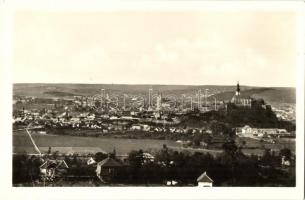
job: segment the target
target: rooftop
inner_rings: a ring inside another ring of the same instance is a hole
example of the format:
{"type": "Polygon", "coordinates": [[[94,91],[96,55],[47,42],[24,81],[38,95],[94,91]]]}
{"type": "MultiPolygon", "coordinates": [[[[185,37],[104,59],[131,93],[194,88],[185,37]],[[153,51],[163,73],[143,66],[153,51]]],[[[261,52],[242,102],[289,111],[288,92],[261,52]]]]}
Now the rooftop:
{"type": "Polygon", "coordinates": [[[205,171],[204,173],[200,175],[197,179],[197,182],[207,182],[212,183],[213,181],[207,174],[205,171]]]}

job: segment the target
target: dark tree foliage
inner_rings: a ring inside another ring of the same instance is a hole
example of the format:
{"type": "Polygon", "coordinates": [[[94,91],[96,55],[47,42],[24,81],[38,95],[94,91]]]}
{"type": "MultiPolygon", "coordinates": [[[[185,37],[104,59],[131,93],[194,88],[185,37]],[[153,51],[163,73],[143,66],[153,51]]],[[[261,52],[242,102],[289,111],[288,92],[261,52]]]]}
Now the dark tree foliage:
{"type": "Polygon", "coordinates": [[[295,127],[291,122],[278,120],[275,114],[271,109],[265,108],[263,107],[264,103],[265,102],[260,102],[262,103],[254,103],[251,108],[249,108],[239,107],[233,104],[228,104],[228,107],[225,119],[225,121],[229,123],[233,126],[236,127],[244,126],[245,125],[249,125],[253,127],[268,128],[273,128],[275,127],[288,129],[286,130],[290,131],[295,130],[295,127]]]}
{"type": "MultiPolygon", "coordinates": [[[[205,170],[213,180],[214,186],[295,186],[295,169],[293,166],[284,170],[281,169],[281,155],[294,157],[288,149],[282,149],[279,156],[267,149],[261,158],[255,155],[247,156],[242,153],[242,148],[236,145],[234,140],[229,140],[223,146],[223,153],[215,157],[208,153],[194,152],[195,153],[173,151],[165,146],[155,154],[155,161],[146,161],[143,150],[131,151],[128,156],[126,163],[117,169],[112,181],[112,183],[141,184],[148,185],[155,184],[159,185],[172,180],[178,181],[179,185],[197,185],[196,180],[205,170]]],[[[39,166],[42,164],[39,156],[13,155],[13,183],[31,183],[39,178],[39,166]]],[[[90,156],[83,158],[76,154],[59,158],[65,160],[69,167],[67,174],[70,180],[77,181],[88,177],[95,181],[96,175],[96,165],[87,165],[86,161],[90,156]]],[[[98,153],[94,156],[101,159],[107,155],[102,153],[98,153]]]]}
{"type": "Polygon", "coordinates": [[[138,150],[140,151],[131,151],[128,156],[128,160],[131,167],[134,168],[140,168],[142,165],[144,161],[143,154],[143,150],[138,150]]]}
{"type": "Polygon", "coordinates": [[[106,157],[107,159],[107,154],[106,154],[102,152],[97,152],[94,157],[94,160],[97,162],[99,162],[105,159],[106,157]]]}
{"type": "Polygon", "coordinates": [[[282,149],[280,151],[280,156],[285,156],[285,159],[290,160],[292,155],[292,153],[290,149],[286,148],[282,149]]]}
{"type": "Polygon", "coordinates": [[[211,128],[214,133],[221,133],[226,131],[226,126],[237,127],[248,125],[253,127],[268,128],[274,128],[274,127],[287,129],[289,131],[295,131],[295,124],[288,121],[284,121],[277,119],[275,114],[268,106],[264,107],[266,103],[262,100],[254,100],[251,108],[247,107],[241,107],[231,103],[227,104],[227,109],[221,109],[217,111],[211,111],[195,115],[191,113],[185,116],[182,121],[181,125],[188,127],[204,127],[211,123],[211,128]]]}
{"type": "Polygon", "coordinates": [[[24,155],[14,155],[13,158],[13,183],[17,183],[32,182],[38,179],[40,171],[39,170],[39,166],[43,163],[41,163],[39,158],[34,156],[28,157],[30,156],[24,155]]]}

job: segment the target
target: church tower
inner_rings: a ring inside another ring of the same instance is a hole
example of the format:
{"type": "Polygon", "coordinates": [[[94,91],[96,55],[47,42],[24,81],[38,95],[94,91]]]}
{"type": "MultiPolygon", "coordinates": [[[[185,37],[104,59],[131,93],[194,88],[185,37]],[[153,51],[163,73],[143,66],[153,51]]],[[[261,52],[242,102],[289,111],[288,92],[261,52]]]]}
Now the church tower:
{"type": "Polygon", "coordinates": [[[252,101],[251,97],[249,96],[245,96],[247,97],[243,96],[245,95],[241,96],[240,89],[239,80],[237,83],[236,90],[235,94],[231,100],[231,103],[233,103],[238,106],[249,107],[251,107],[252,101]]]}
{"type": "Polygon", "coordinates": [[[240,91],[239,80],[237,83],[236,95],[235,93],[236,96],[240,96],[240,91]]]}

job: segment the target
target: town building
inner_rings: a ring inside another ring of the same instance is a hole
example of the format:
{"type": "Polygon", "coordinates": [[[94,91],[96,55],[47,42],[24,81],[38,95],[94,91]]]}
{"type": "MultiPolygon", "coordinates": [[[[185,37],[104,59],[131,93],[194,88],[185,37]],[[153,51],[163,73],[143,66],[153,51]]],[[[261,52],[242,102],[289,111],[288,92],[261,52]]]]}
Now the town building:
{"type": "Polygon", "coordinates": [[[257,128],[251,127],[248,125],[243,126],[245,127],[240,127],[236,128],[236,135],[242,137],[248,137],[252,138],[261,137],[280,137],[289,136],[290,134],[286,129],[270,128],[257,128]]]}

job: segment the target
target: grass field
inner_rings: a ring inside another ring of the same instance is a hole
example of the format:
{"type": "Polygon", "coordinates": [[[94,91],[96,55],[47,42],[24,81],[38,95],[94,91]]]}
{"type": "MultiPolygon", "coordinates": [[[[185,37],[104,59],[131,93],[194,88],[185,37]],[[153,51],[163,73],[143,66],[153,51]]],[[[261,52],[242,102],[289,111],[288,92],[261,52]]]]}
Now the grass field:
{"type": "MultiPolygon", "coordinates": [[[[114,148],[118,154],[126,154],[133,150],[137,150],[141,149],[146,150],[154,150],[161,149],[165,143],[169,147],[179,148],[181,145],[173,141],[164,140],[144,139],[127,139],[92,137],[79,137],[75,136],[53,135],[48,135],[32,134],[33,139],[35,140],[36,144],[42,152],[47,152],[48,148],[51,147],[53,152],[57,150],[62,153],[71,153],[78,152],[85,153],[106,152],[112,152],[114,148]]],[[[36,153],[30,140],[27,134],[23,132],[13,133],[13,149],[14,153],[36,153]]]]}
{"type": "Polygon", "coordinates": [[[280,149],[287,148],[291,150],[293,152],[295,152],[295,139],[286,139],[282,138],[276,139],[276,143],[274,144],[273,144],[266,142],[262,142],[259,140],[251,138],[241,137],[236,139],[236,142],[238,146],[241,146],[242,142],[242,141],[246,142],[245,149],[244,147],[243,152],[249,155],[250,154],[262,155],[263,154],[265,150],[263,149],[269,149],[279,153],[280,149]]]}
{"type": "MultiPolygon", "coordinates": [[[[221,153],[222,149],[203,149],[183,148],[180,144],[173,141],[167,140],[145,139],[126,139],[116,138],[94,137],[83,137],[64,135],[45,135],[34,133],[31,135],[42,153],[46,153],[51,146],[52,152],[58,151],[61,153],[88,153],[105,152],[103,153],[111,152],[115,149],[118,155],[127,154],[133,150],[157,151],[163,148],[163,144],[166,144],[169,148],[177,151],[200,152],[208,152],[214,155],[221,153]]],[[[262,143],[257,140],[249,138],[238,138],[236,141],[239,146],[242,141],[246,141],[246,145],[242,152],[249,155],[251,154],[262,155],[265,148],[271,149],[275,151],[278,151],[283,148],[289,148],[293,152],[295,152],[295,140],[280,140],[275,144],[265,143],[267,142],[262,143]]],[[[37,153],[34,148],[28,136],[25,131],[18,131],[13,133],[13,153],[37,153]]]]}
{"type": "MultiPolygon", "coordinates": [[[[137,150],[141,149],[145,151],[154,152],[159,150],[163,148],[163,144],[167,144],[167,147],[175,151],[181,151],[209,153],[215,156],[216,155],[222,152],[222,150],[197,149],[189,148],[183,148],[180,144],[173,141],[167,140],[145,139],[124,139],[116,138],[94,137],[83,137],[64,135],[42,135],[37,133],[33,133],[32,136],[35,142],[39,149],[42,153],[46,153],[51,146],[52,152],[58,151],[61,153],[82,153],[111,152],[115,149],[118,155],[124,155],[128,154],[131,150],[137,150]]],[[[38,153],[34,148],[28,136],[25,131],[15,131],[13,135],[13,153],[27,153],[29,154],[38,153]]]]}

